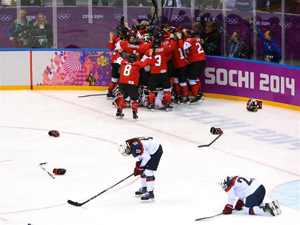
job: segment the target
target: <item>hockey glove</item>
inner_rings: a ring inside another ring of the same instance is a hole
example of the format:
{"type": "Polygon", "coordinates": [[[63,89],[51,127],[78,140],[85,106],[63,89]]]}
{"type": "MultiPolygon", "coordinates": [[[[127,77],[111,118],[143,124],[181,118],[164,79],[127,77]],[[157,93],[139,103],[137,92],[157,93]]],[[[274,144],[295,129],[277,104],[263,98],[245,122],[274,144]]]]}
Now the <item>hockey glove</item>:
{"type": "Polygon", "coordinates": [[[211,127],[210,132],[213,134],[223,134],[223,130],[222,132],[221,128],[219,128],[211,127]]]}
{"type": "Polygon", "coordinates": [[[134,176],[136,176],[140,175],[144,172],[145,168],[140,166],[141,160],[140,162],[136,162],[136,165],[134,169],[134,176]]]}
{"type": "Polygon", "coordinates": [[[236,204],[234,209],[238,211],[242,210],[244,205],[243,201],[239,199],[236,203],[236,204]]]}
{"type": "Polygon", "coordinates": [[[223,212],[221,213],[226,214],[231,214],[233,209],[233,206],[229,204],[227,204],[223,210],[223,212]]]}
{"type": "Polygon", "coordinates": [[[60,133],[56,130],[51,130],[48,132],[49,136],[58,137],[60,136],[60,133]]]}

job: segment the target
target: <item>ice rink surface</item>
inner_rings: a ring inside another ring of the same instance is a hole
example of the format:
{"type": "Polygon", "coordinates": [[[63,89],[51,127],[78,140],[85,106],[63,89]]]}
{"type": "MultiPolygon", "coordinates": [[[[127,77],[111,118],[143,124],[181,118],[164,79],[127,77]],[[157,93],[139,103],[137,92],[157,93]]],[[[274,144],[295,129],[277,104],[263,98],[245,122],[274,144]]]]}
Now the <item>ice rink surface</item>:
{"type": "Polygon", "coordinates": [[[300,138],[300,116],[299,112],[264,105],[256,114],[246,111],[246,102],[240,102],[207,98],[202,104],[181,106],[175,105],[173,111],[169,112],[161,110],[151,112],[144,108],[139,108],[139,121],[133,121],[130,107],[124,110],[125,118],[115,119],[116,108],[103,96],[83,98],[78,98],[79,95],[96,94],[88,91],[0,91],[1,115],[0,133],[1,149],[0,155],[1,177],[1,202],[0,223],[4,225],[87,225],[126,225],[141,224],[145,225],[164,224],[176,225],[201,224],[236,224],[250,225],[254,224],[289,225],[299,224],[300,220],[299,206],[300,202],[299,162],[300,138]],[[156,175],[155,203],[142,203],[133,194],[140,186],[139,178],[131,177],[120,184],[81,207],[75,207],[67,203],[68,199],[79,202],[85,201],[132,174],[135,163],[134,157],[124,157],[117,150],[117,142],[137,136],[152,136],[160,139],[164,152],[156,175]],[[219,188],[218,181],[225,175],[238,175],[257,178],[267,189],[265,203],[277,198],[281,204],[282,215],[274,217],[265,215],[257,216],[249,216],[243,212],[235,212],[231,215],[222,215],[211,220],[194,222],[196,218],[212,216],[222,212],[227,200],[227,194],[219,188]],[[198,148],[198,145],[208,144],[216,137],[210,133],[210,127],[220,127],[225,133],[209,147],[198,148]],[[53,168],[66,168],[66,174],[52,178],[38,165],[46,161],[45,169],[52,173],[53,168]],[[61,135],[58,139],[48,135],[48,130],[58,130],[61,135]]]}

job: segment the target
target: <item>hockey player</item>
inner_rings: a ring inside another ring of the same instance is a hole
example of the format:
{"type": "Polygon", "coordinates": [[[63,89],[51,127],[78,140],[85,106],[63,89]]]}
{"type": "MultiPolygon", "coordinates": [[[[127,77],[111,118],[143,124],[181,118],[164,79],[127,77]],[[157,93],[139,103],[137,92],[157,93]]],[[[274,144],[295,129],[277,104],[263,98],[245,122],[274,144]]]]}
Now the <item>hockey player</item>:
{"type": "Polygon", "coordinates": [[[112,60],[111,64],[112,68],[112,75],[111,82],[110,82],[107,94],[108,99],[109,98],[114,97],[112,92],[115,87],[117,86],[119,79],[120,75],[118,71],[120,66],[117,62],[117,60],[119,56],[119,52],[117,48],[118,43],[122,40],[123,40],[127,30],[125,27],[119,26],[117,28],[117,34],[115,37],[113,32],[110,32],[110,34],[109,49],[114,51],[113,55],[111,60],[112,60]]]}
{"type": "MultiPolygon", "coordinates": [[[[155,93],[154,93],[157,87],[162,87],[164,90],[165,107],[167,111],[171,110],[173,108],[171,105],[171,95],[170,97],[171,88],[170,77],[168,73],[166,57],[166,53],[173,51],[173,47],[170,45],[161,45],[161,41],[158,39],[154,39],[153,42],[153,47],[154,47],[152,63],[151,62],[150,76],[148,80],[148,85],[147,85],[149,92],[149,104],[148,109],[154,110],[155,108],[155,93]]],[[[146,56],[150,56],[153,54],[149,54],[149,50],[145,53],[146,56]]]]}
{"type": "Polygon", "coordinates": [[[190,83],[192,93],[195,98],[190,102],[192,103],[198,103],[199,101],[204,99],[201,89],[201,86],[200,77],[204,69],[206,64],[205,57],[205,53],[200,43],[200,39],[197,33],[193,30],[189,31],[185,29],[182,31],[187,38],[184,40],[184,44],[183,46],[184,50],[189,54],[187,54],[189,63],[190,63],[188,67],[188,73],[189,85],[190,83]]]}
{"type": "MultiPolygon", "coordinates": [[[[144,62],[138,61],[137,60],[137,56],[134,54],[130,54],[128,58],[128,60],[123,60],[120,56],[117,61],[120,65],[122,65],[119,84],[120,90],[121,95],[123,100],[119,103],[116,115],[118,117],[122,117],[125,115],[121,112],[127,105],[129,101],[130,100],[131,100],[131,104],[133,115],[133,119],[137,120],[138,118],[137,114],[138,110],[138,99],[139,95],[138,90],[139,79],[140,77],[139,70],[144,67],[149,65],[151,61],[151,57],[147,58],[144,62]]],[[[151,55],[153,50],[151,48],[151,55]]]]}
{"type": "Polygon", "coordinates": [[[157,170],[163,151],[162,147],[157,139],[152,137],[137,137],[125,141],[118,144],[118,148],[120,152],[123,156],[128,156],[132,154],[137,160],[134,170],[134,176],[141,175],[141,188],[135,192],[136,197],[141,197],[141,202],[153,202],[155,197],[154,194],[155,179],[154,172],[157,170]]]}
{"type": "Polygon", "coordinates": [[[281,214],[281,210],[277,200],[273,201],[270,203],[265,203],[263,202],[265,195],[265,187],[254,178],[246,178],[238,176],[230,176],[232,177],[227,176],[220,180],[219,184],[224,191],[227,192],[228,198],[227,204],[223,210],[223,214],[231,214],[233,209],[233,205],[236,200],[237,196],[238,200],[235,205],[234,209],[239,211],[243,209],[243,206],[245,206],[245,213],[251,215],[256,215],[269,213],[274,216],[281,214]]]}

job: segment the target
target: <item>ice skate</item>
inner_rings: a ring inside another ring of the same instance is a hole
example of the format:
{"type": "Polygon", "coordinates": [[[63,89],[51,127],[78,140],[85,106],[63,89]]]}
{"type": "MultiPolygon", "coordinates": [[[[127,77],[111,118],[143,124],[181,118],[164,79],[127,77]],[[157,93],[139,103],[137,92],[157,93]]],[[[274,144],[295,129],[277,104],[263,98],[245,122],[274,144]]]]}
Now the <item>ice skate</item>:
{"type": "Polygon", "coordinates": [[[148,105],[147,109],[151,109],[149,110],[153,111],[155,110],[155,106],[154,103],[152,103],[148,105]]]}
{"type": "Polygon", "coordinates": [[[173,108],[174,107],[170,104],[166,102],[165,105],[166,112],[167,111],[171,111],[173,108]]]}
{"type": "Polygon", "coordinates": [[[182,98],[180,102],[181,105],[185,104],[189,104],[190,103],[190,99],[187,97],[182,97],[182,98]]]}
{"type": "Polygon", "coordinates": [[[125,116],[124,115],[120,109],[118,107],[116,115],[117,118],[121,118],[125,116]]]}
{"type": "Polygon", "coordinates": [[[266,203],[265,207],[262,209],[266,212],[267,211],[268,212],[273,216],[279,215],[278,214],[276,208],[273,203],[266,203]]]}
{"type": "Polygon", "coordinates": [[[277,213],[277,215],[280,215],[282,211],[281,210],[280,206],[277,200],[273,201],[272,202],[276,209],[277,213]]]}
{"type": "Polygon", "coordinates": [[[142,198],[141,196],[141,200],[143,203],[154,202],[154,198],[155,198],[153,191],[148,191],[150,192],[146,192],[146,193],[142,198]]]}
{"type": "Polygon", "coordinates": [[[201,96],[200,95],[196,95],[194,99],[190,102],[191,105],[196,104],[202,103],[201,102],[201,96]]]}
{"type": "Polygon", "coordinates": [[[142,197],[146,192],[147,194],[147,188],[146,187],[142,187],[137,191],[135,192],[135,196],[138,197],[142,197]]]}
{"type": "Polygon", "coordinates": [[[133,119],[135,120],[139,119],[138,118],[137,112],[133,111],[133,119]]]}
{"type": "Polygon", "coordinates": [[[106,95],[107,99],[111,99],[111,98],[115,97],[112,91],[110,90],[109,89],[106,95]]]}

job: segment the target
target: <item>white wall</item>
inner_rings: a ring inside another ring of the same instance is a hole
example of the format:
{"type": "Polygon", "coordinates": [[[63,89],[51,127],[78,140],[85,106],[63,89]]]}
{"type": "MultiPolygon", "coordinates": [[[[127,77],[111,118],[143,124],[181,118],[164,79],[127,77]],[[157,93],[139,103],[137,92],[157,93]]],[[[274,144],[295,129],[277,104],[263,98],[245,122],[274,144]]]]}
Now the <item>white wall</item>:
{"type": "Polygon", "coordinates": [[[24,85],[25,86],[30,85],[30,52],[28,51],[18,51],[16,52],[6,51],[4,52],[0,52],[0,86],[20,86],[24,85]]]}

